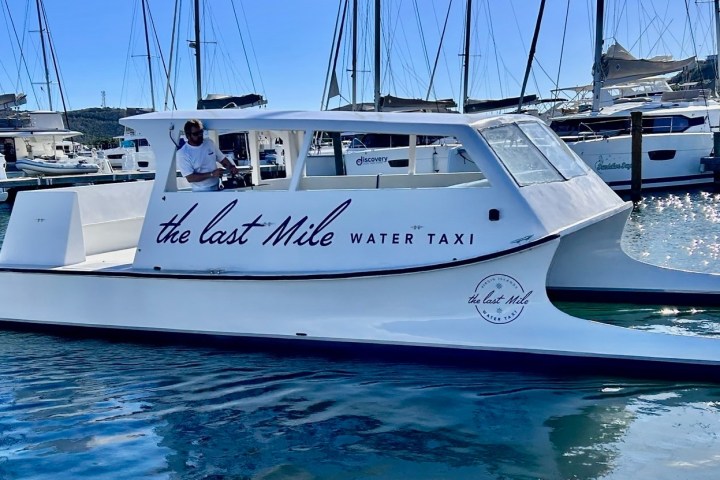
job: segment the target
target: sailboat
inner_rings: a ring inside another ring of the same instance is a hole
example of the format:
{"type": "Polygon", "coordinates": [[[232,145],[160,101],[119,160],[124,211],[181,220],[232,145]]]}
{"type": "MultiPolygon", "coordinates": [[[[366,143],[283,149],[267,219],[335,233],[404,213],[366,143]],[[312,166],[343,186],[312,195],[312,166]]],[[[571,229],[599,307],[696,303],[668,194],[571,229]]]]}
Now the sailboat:
{"type": "Polygon", "coordinates": [[[597,0],[596,49],[593,88],[593,104],[590,110],[552,118],[549,126],[615,191],[629,190],[631,183],[631,112],[642,112],[642,188],[663,188],[713,183],[713,173],[703,171],[700,159],[710,154],[713,147],[712,128],[720,126],[720,104],[703,90],[672,91],[658,75],[679,71],[695,63],[695,57],[674,61],[667,58],[637,59],[620,45],[614,44],[602,55],[602,31],[604,7],[604,0],[597,0]]]}
{"type": "MultiPolygon", "coordinates": [[[[373,133],[357,134],[336,132],[333,141],[324,145],[320,138],[316,143],[316,149],[308,159],[306,167],[308,175],[318,176],[343,174],[352,175],[375,175],[405,173],[458,172],[477,171],[476,165],[463,156],[463,151],[456,139],[436,136],[421,136],[411,140],[408,136],[373,133]],[[416,159],[410,163],[411,155],[416,159]],[[338,144],[337,150],[332,144],[338,144]]],[[[323,101],[323,109],[338,111],[410,113],[415,112],[438,113],[457,113],[457,103],[452,99],[429,99],[433,79],[431,75],[427,98],[407,98],[381,94],[381,44],[381,1],[375,0],[374,5],[373,72],[373,102],[357,102],[357,59],[358,5],[356,0],[352,2],[352,15],[350,31],[352,35],[351,82],[351,94],[349,103],[328,109],[330,99],[336,97],[342,98],[338,86],[336,71],[343,29],[339,28],[334,42],[330,68],[323,101]]],[[[345,21],[349,2],[345,0],[338,24],[343,25],[345,21]]]]}
{"type": "Polygon", "coordinates": [[[6,171],[15,172],[21,171],[30,176],[94,173],[99,172],[99,165],[85,158],[75,158],[75,153],[68,145],[67,139],[80,135],[80,132],[67,129],[61,113],[53,111],[50,77],[46,47],[46,41],[52,47],[52,43],[44,37],[47,27],[42,0],[37,0],[38,22],[45,76],[44,86],[47,92],[49,111],[18,111],[14,108],[26,104],[26,94],[6,94],[0,96],[0,138],[6,171]]]}

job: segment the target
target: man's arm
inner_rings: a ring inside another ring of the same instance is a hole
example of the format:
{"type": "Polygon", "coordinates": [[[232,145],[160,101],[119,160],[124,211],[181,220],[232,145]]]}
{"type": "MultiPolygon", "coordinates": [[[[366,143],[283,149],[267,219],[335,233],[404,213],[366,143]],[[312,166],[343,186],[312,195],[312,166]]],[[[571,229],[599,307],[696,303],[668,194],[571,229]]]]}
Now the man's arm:
{"type": "Polygon", "coordinates": [[[200,173],[194,171],[192,166],[183,150],[182,149],[177,152],[176,160],[177,167],[188,182],[193,183],[202,181],[212,177],[220,177],[222,174],[222,169],[217,168],[210,172],[200,173]]]}
{"type": "Polygon", "coordinates": [[[191,183],[199,182],[210,178],[217,177],[221,177],[223,169],[217,168],[211,172],[203,173],[192,173],[185,176],[186,180],[191,183]]]}
{"type": "Polygon", "coordinates": [[[226,157],[225,157],[220,161],[221,165],[229,170],[230,170],[231,174],[234,175],[238,173],[239,169],[226,157]]]}

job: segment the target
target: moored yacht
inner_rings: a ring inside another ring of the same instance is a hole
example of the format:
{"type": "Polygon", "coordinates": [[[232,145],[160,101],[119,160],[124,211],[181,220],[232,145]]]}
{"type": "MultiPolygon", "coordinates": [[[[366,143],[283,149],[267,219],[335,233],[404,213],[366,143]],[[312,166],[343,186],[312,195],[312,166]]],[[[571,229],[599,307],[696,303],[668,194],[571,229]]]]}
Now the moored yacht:
{"type": "Polygon", "coordinates": [[[713,135],[711,127],[720,125],[720,105],[716,101],[698,97],[687,99],[673,93],[657,99],[632,99],[604,107],[598,113],[588,112],[553,118],[550,123],[551,128],[609,185],[616,190],[630,190],[632,158],[631,112],[642,112],[642,188],[660,188],[713,183],[713,173],[702,169],[700,159],[711,154],[713,146],[713,135]]]}
{"type": "Polygon", "coordinates": [[[667,302],[719,303],[720,276],[665,269],[632,260],[620,249],[620,235],[632,205],[622,200],[537,118],[518,115],[483,117],[472,115],[246,111],[229,109],[154,113],[123,119],[122,124],[144,131],[157,157],[155,182],[134,182],[22,192],[17,197],[0,255],[0,280],[14,287],[0,290],[0,318],[9,323],[217,336],[268,341],[292,341],[297,345],[374,346],[527,358],[531,362],[607,362],[666,372],[683,367],[720,378],[720,340],[654,333],[597,323],[564,313],[548,300],[548,290],[576,296],[599,294],[608,300],[631,294],[637,299],[662,297],[667,302]],[[259,179],[259,156],[252,153],[253,185],[219,192],[194,192],[180,187],[176,174],[175,155],[185,120],[198,117],[206,130],[219,134],[270,132],[282,141],[288,178],[259,179]],[[307,176],[305,168],[316,132],[360,132],[408,136],[409,170],[403,174],[307,176]],[[415,154],[418,136],[454,138],[477,171],[418,173],[415,154]],[[71,295],[89,290],[103,293],[84,297],[82,302],[67,302],[71,295]],[[44,302],[37,302],[37,290],[43,291],[44,302]]]}

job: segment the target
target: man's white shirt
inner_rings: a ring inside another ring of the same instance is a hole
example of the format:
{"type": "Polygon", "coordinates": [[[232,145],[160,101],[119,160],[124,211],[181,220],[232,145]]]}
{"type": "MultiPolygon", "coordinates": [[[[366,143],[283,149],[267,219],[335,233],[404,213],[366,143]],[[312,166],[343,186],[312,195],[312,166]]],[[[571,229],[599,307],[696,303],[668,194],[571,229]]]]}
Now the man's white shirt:
{"type": "MultiPolygon", "coordinates": [[[[184,177],[194,173],[198,174],[209,173],[216,169],[225,156],[217,147],[211,139],[204,139],[203,143],[198,146],[193,146],[186,142],[178,151],[176,156],[177,168],[184,177]]],[[[193,191],[212,191],[218,189],[219,182],[218,178],[213,177],[197,182],[190,182],[193,191]]]]}

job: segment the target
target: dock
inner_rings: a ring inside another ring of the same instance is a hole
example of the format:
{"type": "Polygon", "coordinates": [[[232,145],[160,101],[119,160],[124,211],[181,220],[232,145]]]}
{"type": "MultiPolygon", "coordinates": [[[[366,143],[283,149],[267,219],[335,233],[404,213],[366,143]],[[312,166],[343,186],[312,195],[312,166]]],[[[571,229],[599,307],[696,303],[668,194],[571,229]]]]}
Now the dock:
{"type": "Polygon", "coordinates": [[[33,176],[12,177],[6,179],[0,180],[0,188],[9,189],[28,187],[45,187],[62,186],[78,184],[108,183],[125,181],[154,179],[155,175],[155,171],[128,171],[126,172],[116,172],[108,174],[104,173],[88,173],[73,175],[33,176]]]}
{"type": "MultiPolygon", "coordinates": [[[[18,191],[50,188],[74,185],[110,183],[144,180],[154,180],[156,171],[118,171],[111,173],[89,173],[69,175],[19,176],[0,180],[0,189],[4,189],[8,194],[8,200],[13,201],[18,191]]],[[[285,175],[284,165],[261,165],[261,178],[274,178],[285,175]]],[[[239,166],[241,173],[247,174],[252,170],[246,166],[239,166]]]]}
{"type": "Polygon", "coordinates": [[[37,176],[26,176],[12,177],[0,180],[0,188],[4,189],[8,194],[8,198],[11,202],[18,191],[25,190],[41,189],[73,185],[109,183],[143,180],[151,180],[155,178],[155,171],[120,171],[111,173],[89,173],[69,175],[37,176]]]}

